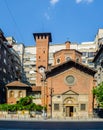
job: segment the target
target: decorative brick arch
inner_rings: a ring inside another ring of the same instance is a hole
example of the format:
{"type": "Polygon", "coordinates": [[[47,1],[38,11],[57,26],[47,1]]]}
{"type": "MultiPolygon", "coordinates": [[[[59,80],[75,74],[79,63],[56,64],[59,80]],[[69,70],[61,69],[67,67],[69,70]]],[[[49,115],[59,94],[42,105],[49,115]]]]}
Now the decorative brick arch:
{"type": "Polygon", "coordinates": [[[70,97],[65,98],[63,102],[64,105],[68,105],[77,104],[78,101],[76,101],[78,100],[73,97],[69,96],[70,97]]]}

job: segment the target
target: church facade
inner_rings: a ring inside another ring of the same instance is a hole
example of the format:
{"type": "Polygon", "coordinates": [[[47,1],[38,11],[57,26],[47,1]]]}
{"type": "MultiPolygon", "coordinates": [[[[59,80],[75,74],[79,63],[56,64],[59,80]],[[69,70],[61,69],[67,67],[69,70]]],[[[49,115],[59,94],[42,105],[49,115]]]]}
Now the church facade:
{"type": "Polygon", "coordinates": [[[54,64],[53,66],[49,66],[48,60],[49,50],[49,44],[52,40],[51,35],[51,33],[34,33],[34,38],[36,42],[36,73],[37,71],[36,87],[41,86],[41,97],[42,105],[47,107],[47,116],[50,117],[58,118],[71,117],[88,117],[93,115],[94,101],[92,91],[95,86],[94,73],[95,75],[96,71],[86,66],[81,63],[81,55],[82,55],[79,51],[72,49],[70,49],[70,44],[71,44],[68,40],[65,44],[66,48],[54,53],[54,64]]]}

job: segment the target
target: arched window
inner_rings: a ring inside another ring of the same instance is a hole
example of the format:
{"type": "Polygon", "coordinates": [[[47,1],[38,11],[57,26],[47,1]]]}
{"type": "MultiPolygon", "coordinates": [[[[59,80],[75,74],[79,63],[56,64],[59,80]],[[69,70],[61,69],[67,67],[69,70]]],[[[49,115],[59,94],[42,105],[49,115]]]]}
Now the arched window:
{"type": "Polygon", "coordinates": [[[14,97],[14,91],[10,91],[9,96],[10,97],[14,97]]]}
{"type": "Polygon", "coordinates": [[[19,97],[23,97],[23,95],[22,91],[19,91],[18,96],[19,97]]]}

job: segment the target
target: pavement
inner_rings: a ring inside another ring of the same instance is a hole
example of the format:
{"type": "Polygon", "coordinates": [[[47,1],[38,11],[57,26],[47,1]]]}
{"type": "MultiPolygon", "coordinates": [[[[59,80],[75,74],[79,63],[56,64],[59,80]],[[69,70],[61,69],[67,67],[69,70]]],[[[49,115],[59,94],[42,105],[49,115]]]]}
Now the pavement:
{"type": "Polygon", "coordinates": [[[0,120],[11,121],[42,121],[55,122],[53,121],[57,122],[61,122],[59,121],[63,122],[72,121],[83,122],[87,121],[85,122],[91,121],[96,122],[94,121],[98,122],[96,121],[103,122],[103,118],[49,118],[51,119],[40,117],[42,118],[38,117],[40,118],[0,118],[0,120]]]}

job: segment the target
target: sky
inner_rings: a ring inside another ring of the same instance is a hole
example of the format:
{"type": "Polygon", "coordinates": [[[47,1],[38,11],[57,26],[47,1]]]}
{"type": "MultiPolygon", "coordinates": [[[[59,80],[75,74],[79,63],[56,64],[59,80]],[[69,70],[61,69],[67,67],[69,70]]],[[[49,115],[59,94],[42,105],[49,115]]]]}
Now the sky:
{"type": "Polygon", "coordinates": [[[69,40],[69,41],[79,43],[83,42],[94,41],[94,40],[99,28],[103,28],[103,0],[0,0],[0,27],[4,33],[4,37],[13,36],[18,43],[24,43],[24,45],[29,46],[35,45],[35,41],[33,37],[33,33],[41,33],[50,32],[52,36],[52,44],[60,44],[64,43],[69,40]]]}

